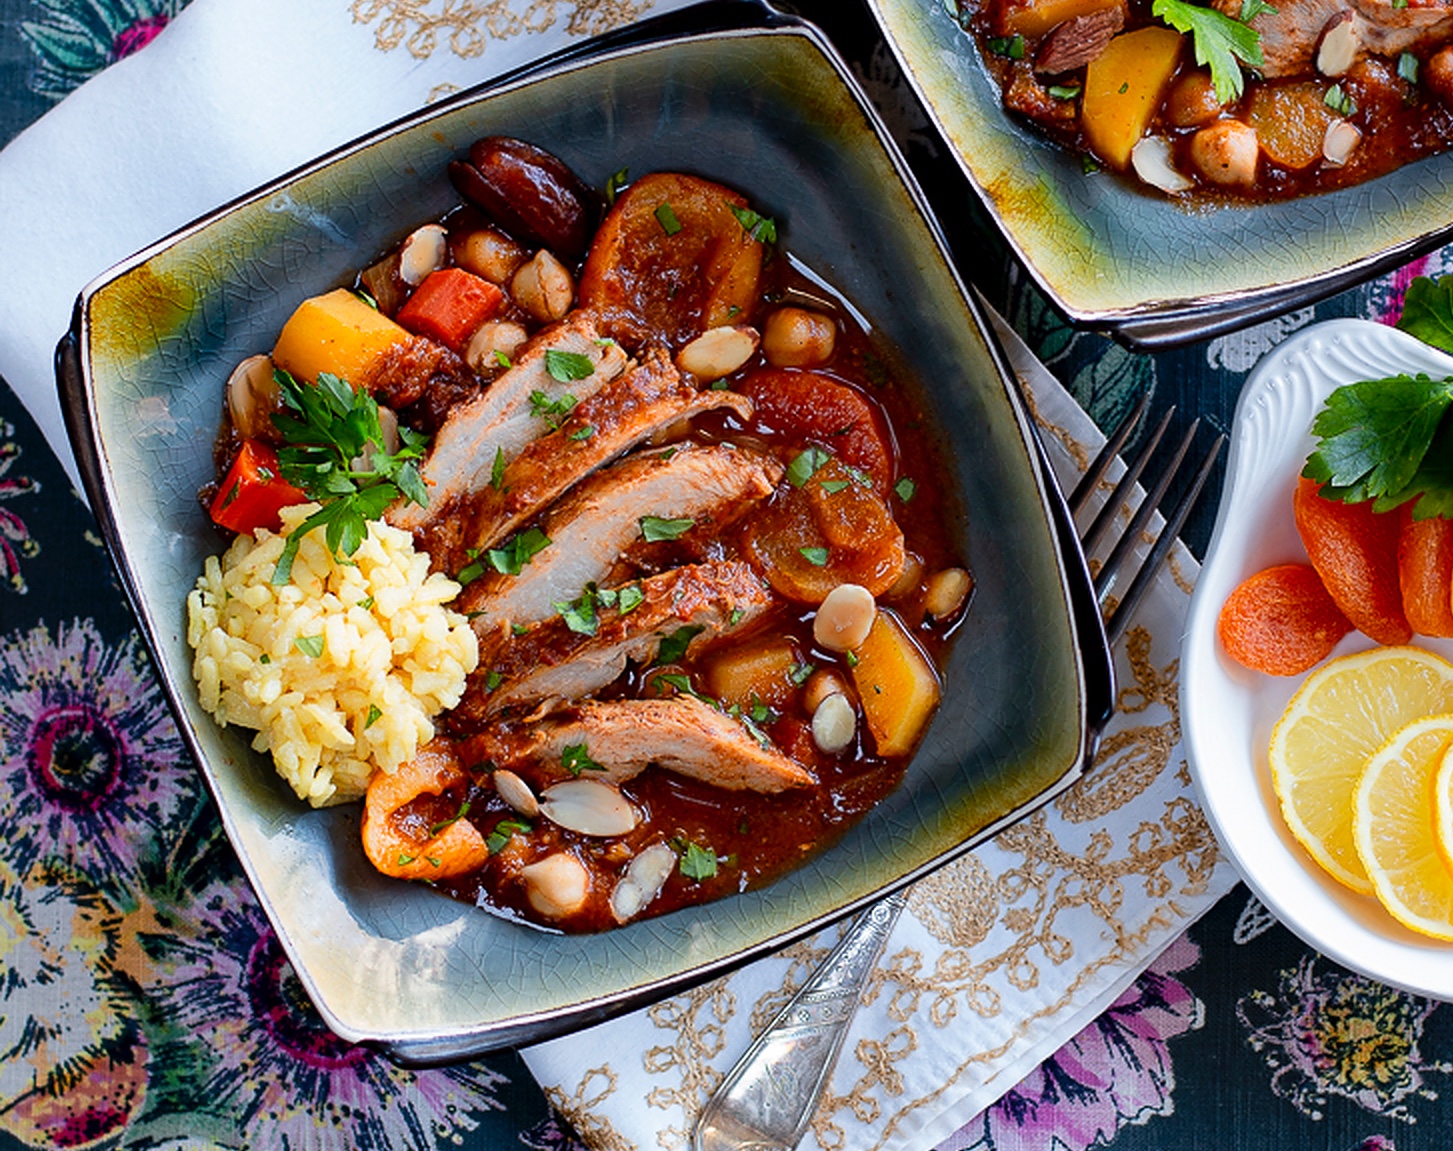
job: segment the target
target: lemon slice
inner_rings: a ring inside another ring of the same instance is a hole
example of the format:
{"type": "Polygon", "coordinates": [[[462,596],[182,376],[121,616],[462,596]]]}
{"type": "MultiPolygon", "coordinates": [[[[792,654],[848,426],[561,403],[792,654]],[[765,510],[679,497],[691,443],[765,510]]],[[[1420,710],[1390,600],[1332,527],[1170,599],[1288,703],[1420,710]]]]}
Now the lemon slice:
{"type": "Polygon", "coordinates": [[[1423,649],[1401,646],[1376,648],[1334,659],[1312,673],[1293,697],[1273,731],[1268,752],[1272,782],[1289,830],[1312,858],[1337,880],[1358,893],[1371,894],[1374,887],[1354,845],[1352,795],[1366,763],[1395,733],[1416,719],[1453,712],[1453,664],[1423,649]]]}
{"type": "Polygon", "coordinates": [[[1395,919],[1415,931],[1442,939],[1453,939],[1453,875],[1439,850],[1434,784],[1453,744],[1453,715],[1438,715],[1416,721],[1401,730],[1369,760],[1356,789],[1352,824],[1356,846],[1378,899],[1395,919]]]}

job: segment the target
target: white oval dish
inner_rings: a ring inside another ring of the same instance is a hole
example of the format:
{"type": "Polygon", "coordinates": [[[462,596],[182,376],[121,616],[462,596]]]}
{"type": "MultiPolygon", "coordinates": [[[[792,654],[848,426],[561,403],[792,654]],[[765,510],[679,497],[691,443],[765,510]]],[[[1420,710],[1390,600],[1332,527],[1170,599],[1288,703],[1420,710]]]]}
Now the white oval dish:
{"type": "MultiPolygon", "coordinates": [[[[1235,410],[1226,480],[1214,530],[1191,603],[1182,647],[1181,704],[1184,748],[1206,815],[1219,843],[1254,893],[1285,925],[1313,947],[1347,967],[1397,987],[1441,999],[1453,999],[1453,944],[1419,936],[1397,923],[1371,895],[1358,895],[1325,874],[1295,842],[1281,817],[1268,773],[1267,748],[1272,728],[1303,677],[1275,677],[1253,672],[1229,659],[1216,638],[1217,617],[1227,595],[1246,577],[1277,562],[1307,562],[1292,515],[1292,493],[1301,468],[1314,443],[1310,426],[1326,395],[1342,384],[1405,373],[1453,376],[1453,360],[1404,332],[1364,320],[1333,320],[1304,329],[1265,357],[1248,378],[1235,410]]],[[[1418,636],[1413,643],[1453,659],[1453,641],[1418,636]]],[[[1366,636],[1353,632],[1333,652],[1338,655],[1375,646],[1366,636]]]]}

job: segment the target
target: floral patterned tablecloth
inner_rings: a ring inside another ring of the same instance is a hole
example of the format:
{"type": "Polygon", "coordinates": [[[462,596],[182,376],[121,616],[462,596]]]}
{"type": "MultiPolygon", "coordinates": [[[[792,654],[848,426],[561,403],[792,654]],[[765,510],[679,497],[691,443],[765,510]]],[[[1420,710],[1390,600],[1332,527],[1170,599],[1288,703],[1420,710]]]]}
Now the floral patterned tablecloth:
{"type": "MultiPolygon", "coordinates": [[[[513,1052],[441,1069],[410,1071],[334,1038],[311,1009],[246,883],[170,718],[91,518],[22,406],[0,386],[0,953],[0,1148],[306,1149],[569,1148],[580,1144],[513,1052]]],[[[1102,1017],[941,1146],[952,1151],[1083,1151],[1087,1149],[1406,1151],[1446,1148],[1453,1134],[1453,1008],[1377,985],[1308,950],[1239,886],[1156,960],[1102,1017]]],[[[1259,356],[1295,329],[1327,316],[1395,317],[1410,277],[1448,268],[1446,249],[1364,287],[1240,333],[1149,356],[1066,326],[989,238],[957,174],[944,167],[930,129],[856,0],[817,0],[795,6],[835,35],[926,182],[966,272],[1092,417],[1104,427],[1141,394],[1224,428],[1246,375],[1259,356]]],[[[143,47],[183,0],[0,0],[0,145],[99,68],[143,47]]],[[[584,0],[351,0],[353,19],[398,32],[490,35],[506,14],[606,27],[622,5],[584,0]]],[[[1198,553],[1210,532],[1211,500],[1185,534],[1198,553]]],[[[4,268],[3,275],[44,276],[44,269],[4,268]]]]}

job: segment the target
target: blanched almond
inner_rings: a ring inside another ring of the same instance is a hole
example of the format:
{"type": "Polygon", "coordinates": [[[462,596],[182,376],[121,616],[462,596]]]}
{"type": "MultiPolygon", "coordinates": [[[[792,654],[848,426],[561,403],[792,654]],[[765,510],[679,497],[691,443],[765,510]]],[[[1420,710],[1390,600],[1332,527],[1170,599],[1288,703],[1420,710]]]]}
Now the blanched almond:
{"type": "Polygon", "coordinates": [[[721,378],[740,368],[755,353],[760,342],[760,335],[753,327],[743,326],[720,326],[707,330],[680,349],[676,356],[676,366],[682,371],[708,382],[721,378]]]}
{"type": "Polygon", "coordinates": [[[617,788],[597,780],[575,779],[555,784],[540,795],[539,808],[541,814],[560,826],[583,835],[595,837],[608,837],[626,834],[636,827],[637,815],[633,807],[617,788]]]}

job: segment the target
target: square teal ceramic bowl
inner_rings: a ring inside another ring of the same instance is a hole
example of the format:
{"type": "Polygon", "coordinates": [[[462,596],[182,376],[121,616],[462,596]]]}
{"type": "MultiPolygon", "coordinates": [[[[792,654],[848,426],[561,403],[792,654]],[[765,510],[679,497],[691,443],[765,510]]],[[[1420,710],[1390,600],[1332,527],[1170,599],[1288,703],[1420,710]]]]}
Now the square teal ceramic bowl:
{"type": "Polygon", "coordinates": [[[344,1038],[377,1044],[404,1061],[439,1061],[546,1037],[660,997],[802,936],[927,872],[1068,786],[1077,776],[1109,699],[1099,655],[1085,657],[1076,620],[1084,569],[1062,553],[1052,491],[1014,387],[904,167],[842,63],[814,28],[733,7],[723,28],[652,34],[546,66],[410,117],[232,203],[133,257],[85,288],[59,354],[61,390],[88,490],[177,714],[242,862],[296,970],[328,1024],[344,1038]],[[517,134],[555,152],[598,187],[616,170],[687,169],[748,191],[779,222],[782,243],[871,317],[879,342],[925,390],[950,469],[935,480],[959,492],[961,547],[977,578],[976,596],[946,669],[943,706],[899,789],[833,847],[770,887],[590,937],[545,933],[375,873],[360,851],[358,806],[309,811],[239,730],[220,730],[199,706],[185,634],[185,597],[218,541],[194,495],[211,474],[223,382],[242,357],[271,346],[284,320],[304,297],[352,281],[353,271],[456,203],[445,165],[485,134],[517,134]]]}
{"type": "Polygon", "coordinates": [[[1086,174],[1078,157],[1008,115],[971,39],[951,13],[952,0],[868,0],[869,7],[957,165],[1027,272],[1052,301],[1076,324],[1113,332],[1132,345],[1154,349],[1202,338],[1308,304],[1396,266],[1453,238],[1453,152],[1411,164],[1376,180],[1333,193],[1277,203],[1192,209],[1105,172],[1086,174]]]}

